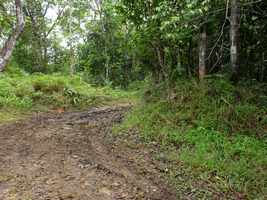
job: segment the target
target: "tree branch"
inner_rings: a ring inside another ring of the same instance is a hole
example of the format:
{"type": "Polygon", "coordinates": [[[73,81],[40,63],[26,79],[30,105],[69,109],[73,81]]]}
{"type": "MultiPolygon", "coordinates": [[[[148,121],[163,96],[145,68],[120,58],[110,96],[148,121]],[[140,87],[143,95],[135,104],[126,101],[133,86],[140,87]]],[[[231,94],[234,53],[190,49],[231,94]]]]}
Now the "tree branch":
{"type": "Polygon", "coordinates": [[[65,5],[60,11],[56,19],[48,31],[47,30],[46,37],[48,37],[51,32],[52,32],[56,25],[57,25],[58,21],[62,15],[65,9],[65,5]]]}

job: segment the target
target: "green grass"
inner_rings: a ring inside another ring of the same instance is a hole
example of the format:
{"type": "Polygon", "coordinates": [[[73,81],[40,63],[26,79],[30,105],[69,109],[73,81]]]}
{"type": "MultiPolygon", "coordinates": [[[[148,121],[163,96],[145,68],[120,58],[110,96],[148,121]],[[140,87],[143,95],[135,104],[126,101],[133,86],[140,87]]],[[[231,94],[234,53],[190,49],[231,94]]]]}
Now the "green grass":
{"type": "Polygon", "coordinates": [[[128,92],[117,89],[113,89],[109,87],[94,87],[86,83],[78,76],[67,76],[55,74],[53,75],[36,74],[30,75],[24,73],[16,74],[2,73],[0,76],[0,122],[4,122],[16,119],[22,115],[30,113],[33,111],[45,111],[63,108],[66,110],[75,109],[80,109],[106,104],[111,104],[121,102],[128,102],[135,99],[135,92],[128,92]]]}
{"type": "Polygon", "coordinates": [[[266,141],[267,129],[267,125],[266,120],[267,114],[264,87],[253,88],[243,85],[236,87],[223,80],[216,81],[210,80],[205,84],[200,86],[192,82],[181,82],[168,94],[161,91],[168,91],[161,88],[150,88],[146,93],[145,97],[146,101],[137,106],[126,118],[123,124],[115,128],[116,132],[137,127],[145,141],[155,141],[163,147],[171,149],[166,156],[173,160],[181,162],[199,176],[206,174],[219,179],[212,184],[219,188],[223,188],[228,192],[233,190],[241,193],[251,199],[263,199],[267,197],[267,145],[266,141]]]}
{"type": "Polygon", "coordinates": [[[3,123],[5,123],[11,121],[17,120],[23,118],[24,118],[27,113],[25,112],[23,112],[19,111],[19,112],[13,109],[1,109],[0,112],[0,124],[3,123]]]}

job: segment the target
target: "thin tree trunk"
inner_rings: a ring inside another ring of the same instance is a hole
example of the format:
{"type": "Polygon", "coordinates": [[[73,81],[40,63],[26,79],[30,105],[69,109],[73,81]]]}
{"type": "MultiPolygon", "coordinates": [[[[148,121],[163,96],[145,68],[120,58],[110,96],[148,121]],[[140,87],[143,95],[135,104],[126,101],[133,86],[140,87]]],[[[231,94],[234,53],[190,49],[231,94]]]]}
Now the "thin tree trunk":
{"type": "Polygon", "coordinates": [[[73,46],[71,44],[70,51],[70,59],[69,57],[70,61],[70,65],[69,63],[70,67],[69,65],[70,69],[70,75],[74,75],[75,73],[75,54],[73,46]]]}
{"type": "Polygon", "coordinates": [[[168,76],[166,70],[165,62],[165,58],[164,49],[160,46],[157,45],[155,48],[158,60],[158,62],[160,69],[161,76],[164,80],[167,79],[168,76]]]}
{"type": "Polygon", "coordinates": [[[207,40],[206,25],[204,25],[201,29],[200,37],[199,48],[199,79],[202,80],[203,80],[206,74],[206,60],[207,44],[207,40]]]}
{"type": "Polygon", "coordinates": [[[183,70],[182,69],[181,57],[180,48],[177,50],[177,59],[176,57],[177,61],[177,71],[179,74],[180,75],[181,75],[183,70]]]}
{"type": "Polygon", "coordinates": [[[240,67],[240,21],[241,13],[240,4],[240,0],[232,0],[231,3],[231,26],[230,30],[231,50],[231,64],[233,73],[232,78],[233,81],[238,81],[238,76],[239,76],[238,72],[240,67]]]}
{"type": "Polygon", "coordinates": [[[24,27],[24,19],[21,0],[15,0],[16,12],[16,26],[12,33],[7,40],[4,45],[4,46],[0,51],[0,72],[4,70],[11,57],[13,51],[17,41],[20,35],[23,31],[24,27]]]}
{"type": "Polygon", "coordinates": [[[265,57],[264,51],[262,54],[261,68],[260,77],[260,81],[263,82],[264,81],[265,69],[264,63],[265,57]]]}
{"type": "Polygon", "coordinates": [[[186,68],[187,74],[189,78],[193,78],[192,77],[191,69],[193,68],[193,63],[192,65],[193,61],[192,63],[193,58],[192,55],[193,57],[192,52],[192,39],[191,37],[189,42],[188,49],[187,55],[188,63],[189,64],[186,64],[187,67],[186,68]]]}

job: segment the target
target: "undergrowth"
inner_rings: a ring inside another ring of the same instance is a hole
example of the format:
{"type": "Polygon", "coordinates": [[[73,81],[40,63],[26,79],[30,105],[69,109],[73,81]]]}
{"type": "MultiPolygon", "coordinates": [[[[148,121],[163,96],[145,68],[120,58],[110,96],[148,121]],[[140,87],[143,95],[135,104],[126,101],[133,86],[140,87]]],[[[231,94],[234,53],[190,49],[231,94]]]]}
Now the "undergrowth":
{"type": "Polygon", "coordinates": [[[146,141],[155,141],[165,147],[172,147],[176,153],[177,157],[176,159],[182,162],[188,167],[200,175],[206,173],[223,180],[213,184],[222,184],[226,191],[233,190],[240,192],[246,197],[250,199],[263,199],[267,197],[266,185],[267,181],[267,146],[266,142],[267,130],[267,105],[266,86],[263,85],[253,88],[247,83],[241,83],[239,87],[234,86],[222,79],[216,80],[210,79],[204,84],[200,85],[193,82],[180,82],[171,90],[164,89],[164,86],[152,87],[145,92],[144,97],[144,101],[131,112],[126,118],[123,124],[115,128],[115,131],[127,130],[131,128],[137,128],[146,141]]]}
{"type": "Polygon", "coordinates": [[[127,101],[130,97],[134,96],[132,92],[127,92],[117,89],[113,89],[109,87],[93,87],[85,82],[78,76],[51,75],[37,74],[30,75],[23,73],[16,73],[14,74],[4,73],[0,75],[0,121],[2,122],[18,118],[21,114],[34,111],[44,111],[60,109],[63,110],[78,109],[105,104],[111,104],[115,102],[122,102],[127,101]]]}

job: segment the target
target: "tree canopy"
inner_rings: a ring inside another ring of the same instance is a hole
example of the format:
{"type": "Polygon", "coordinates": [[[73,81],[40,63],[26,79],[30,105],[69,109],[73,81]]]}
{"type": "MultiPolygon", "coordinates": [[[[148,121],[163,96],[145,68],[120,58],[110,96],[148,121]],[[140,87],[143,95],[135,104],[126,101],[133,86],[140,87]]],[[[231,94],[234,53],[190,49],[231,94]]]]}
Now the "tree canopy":
{"type": "MultiPolygon", "coordinates": [[[[180,77],[198,77],[202,79],[207,76],[219,73],[231,77],[235,74],[235,79],[255,79],[262,82],[266,80],[266,15],[266,2],[259,0],[213,1],[209,0],[153,0],[147,1],[133,0],[80,0],[75,2],[60,0],[23,0],[23,14],[25,18],[25,26],[24,31],[16,45],[11,63],[21,67],[29,72],[43,72],[47,73],[63,71],[67,73],[83,73],[85,77],[98,84],[109,84],[125,87],[132,80],[142,79],[149,74],[157,83],[163,80],[171,82],[180,77]]],[[[0,17],[1,29],[0,34],[2,47],[16,23],[15,6],[15,1],[5,0],[0,3],[0,17]]]]}

